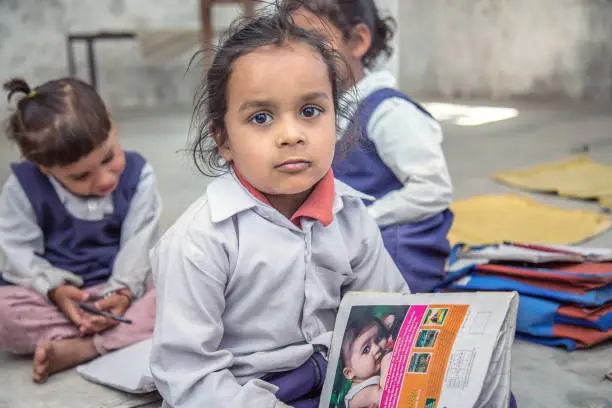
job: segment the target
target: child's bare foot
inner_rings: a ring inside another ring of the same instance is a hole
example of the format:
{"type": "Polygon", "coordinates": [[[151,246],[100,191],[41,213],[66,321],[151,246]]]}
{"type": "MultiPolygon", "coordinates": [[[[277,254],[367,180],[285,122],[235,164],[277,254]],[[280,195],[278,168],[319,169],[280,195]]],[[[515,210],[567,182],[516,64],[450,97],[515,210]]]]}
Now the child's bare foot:
{"type": "Polygon", "coordinates": [[[33,381],[39,383],[44,383],[51,374],[61,371],[92,359],[99,355],[93,344],[93,340],[90,336],[89,338],[78,338],[62,340],[43,341],[39,343],[35,351],[33,362],[33,381]]]}

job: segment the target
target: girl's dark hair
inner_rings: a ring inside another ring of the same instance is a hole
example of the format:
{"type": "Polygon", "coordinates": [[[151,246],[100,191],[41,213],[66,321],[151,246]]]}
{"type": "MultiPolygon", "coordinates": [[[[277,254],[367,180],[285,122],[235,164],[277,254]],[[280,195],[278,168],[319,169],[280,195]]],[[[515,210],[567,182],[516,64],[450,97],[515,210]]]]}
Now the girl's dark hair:
{"type": "Polygon", "coordinates": [[[94,150],[107,140],[111,127],[111,121],[104,103],[93,87],[86,83],[74,78],[63,78],[49,81],[32,89],[23,78],[14,78],[2,85],[8,93],[9,103],[13,96],[20,93],[25,95],[17,102],[16,109],[8,118],[6,128],[8,138],[17,144],[24,158],[45,167],[64,166],[74,163],[94,150]]]}
{"type": "MultiPolygon", "coordinates": [[[[196,134],[191,149],[194,161],[199,171],[208,176],[217,176],[227,170],[227,164],[223,161],[214,137],[221,137],[220,144],[227,135],[224,119],[227,111],[227,86],[237,59],[263,46],[274,45],[280,47],[291,41],[295,41],[307,44],[317,51],[327,66],[331,84],[336,118],[350,118],[347,110],[356,96],[351,93],[343,93],[343,84],[352,79],[341,76],[340,72],[350,77],[350,72],[341,56],[329,46],[323,37],[300,28],[292,22],[289,9],[276,2],[272,5],[273,10],[266,9],[260,10],[260,14],[253,18],[240,17],[234,21],[215,50],[213,59],[205,75],[205,79],[196,94],[194,112],[194,118],[198,124],[196,134]],[[339,69],[340,64],[345,64],[345,69],[339,69]]],[[[351,132],[342,139],[342,151],[349,150],[359,136],[358,132],[351,132]]]]}
{"type": "Polygon", "coordinates": [[[373,68],[377,60],[381,56],[388,58],[394,53],[390,43],[394,36],[397,24],[395,19],[389,15],[382,18],[373,0],[285,0],[288,7],[294,10],[304,8],[317,16],[328,20],[344,34],[345,39],[349,39],[355,26],[359,24],[365,24],[371,33],[371,44],[362,61],[367,68],[373,68]]]}

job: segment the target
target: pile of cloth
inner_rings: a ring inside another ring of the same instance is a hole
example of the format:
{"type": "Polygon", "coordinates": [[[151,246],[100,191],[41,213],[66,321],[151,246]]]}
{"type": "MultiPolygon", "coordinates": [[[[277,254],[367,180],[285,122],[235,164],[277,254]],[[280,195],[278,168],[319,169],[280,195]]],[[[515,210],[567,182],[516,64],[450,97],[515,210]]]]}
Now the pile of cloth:
{"type": "Polygon", "coordinates": [[[556,245],[534,245],[509,242],[504,244],[473,247],[455,245],[449,260],[449,275],[435,290],[443,292],[454,291],[516,291],[520,295],[516,337],[546,345],[563,347],[569,351],[591,347],[612,339],[612,250],[556,245]]]}

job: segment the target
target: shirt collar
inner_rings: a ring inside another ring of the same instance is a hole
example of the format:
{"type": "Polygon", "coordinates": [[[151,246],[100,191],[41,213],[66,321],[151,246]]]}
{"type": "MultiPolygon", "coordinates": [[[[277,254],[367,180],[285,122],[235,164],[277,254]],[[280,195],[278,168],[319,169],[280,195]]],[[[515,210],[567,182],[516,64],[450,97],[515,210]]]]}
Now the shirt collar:
{"type": "Polygon", "coordinates": [[[59,198],[63,205],[64,204],[71,198],[75,196],[74,195],[67,191],[54,177],[48,176],[47,176],[55,191],[59,198]]]}
{"type": "Polygon", "coordinates": [[[301,226],[301,218],[309,218],[317,220],[327,227],[333,220],[334,214],[333,210],[335,198],[335,193],[334,176],[331,168],[326,174],[316,185],[304,203],[296,211],[290,219],[297,226],[301,226]]]}
{"type": "MultiPolygon", "coordinates": [[[[220,222],[242,212],[259,206],[270,208],[270,204],[263,194],[252,186],[233,170],[217,178],[208,186],[207,194],[211,212],[211,221],[220,222]]],[[[369,196],[359,192],[335,179],[331,170],[317,184],[307,199],[290,219],[297,227],[302,218],[306,217],[317,220],[326,226],[332,222],[335,214],[343,208],[342,197],[351,197],[368,200],[374,200],[369,196]]]]}
{"type": "Polygon", "coordinates": [[[57,180],[53,177],[47,176],[61,203],[65,206],[69,204],[69,203],[77,205],[92,205],[96,208],[102,206],[103,211],[106,213],[113,213],[113,194],[102,197],[83,197],[75,195],[67,189],[57,180]]]}
{"type": "Polygon", "coordinates": [[[352,88],[353,92],[357,92],[359,99],[362,99],[379,89],[386,88],[397,88],[397,82],[394,76],[388,71],[382,70],[380,71],[366,71],[364,77],[352,88]]]}
{"type": "Polygon", "coordinates": [[[58,181],[53,177],[47,176],[61,203],[68,211],[72,215],[78,218],[90,220],[96,220],[114,212],[114,194],[110,194],[104,197],[82,197],[72,193],[58,181]]]}
{"type": "MultiPolygon", "coordinates": [[[[322,179],[316,184],[304,203],[295,212],[290,219],[293,224],[300,227],[302,218],[310,218],[321,222],[324,226],[328,226],[333,220],[333,209],[335,194],[333,171],[330,169],[322,179]]],[[[252,196],[266,205],[271,206],[269,201],[262,192],[258,190],[253,186],[234,168],[233,169],[238,180],[248,191],[252,196]]]]}

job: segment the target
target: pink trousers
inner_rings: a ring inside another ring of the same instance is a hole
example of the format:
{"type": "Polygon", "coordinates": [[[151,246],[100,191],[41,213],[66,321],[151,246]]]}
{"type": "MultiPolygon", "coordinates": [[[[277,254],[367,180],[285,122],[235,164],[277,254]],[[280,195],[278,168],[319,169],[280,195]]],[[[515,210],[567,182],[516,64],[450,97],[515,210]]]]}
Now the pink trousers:
{"type": "MultiPolygon", "coordinates": [[[[35,350],[38,343],[43,340],[55,340],[79,337],[79,332],[76,326],[54,305],[49,303],[36,292],[32,290],[17,286],[0,286],[0,350],[6,351],[16,354],[32,354],[35,350]]],[[[155,314],[156,293],[154,288],[150,287],[146,294],[141,298],[134,302],[126,312],[125,317],[133,321],[132,325],[121,323],[114,327],[93,336],[94,346],[100,355],[141,341],[151,337],[153,333],[155,314]]],[[[86,292],[96,293],[100,290],[99,286],[86,289],[86,292]]]]}

